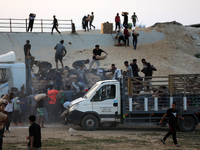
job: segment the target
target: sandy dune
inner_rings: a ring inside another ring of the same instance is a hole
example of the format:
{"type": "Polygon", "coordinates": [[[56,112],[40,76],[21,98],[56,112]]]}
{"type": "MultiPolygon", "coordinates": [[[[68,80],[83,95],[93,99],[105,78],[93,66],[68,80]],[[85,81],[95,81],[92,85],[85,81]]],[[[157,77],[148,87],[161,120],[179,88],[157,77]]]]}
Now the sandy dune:
{"type": "MultiPolygon", "coordinates": [[[[197,46],[200,41],[198,38],[200,35],[200,29],[197,28],[185,27],[177,23],[171,22],[173,23],[157,24],[153,27],[144,29],[135,29],[140,33],[138,46],[136,51],[133,49],[132,42],[132,36],[130,39],[130,47],[115,47],[114,45],[116,41],[114,38],[115,35],[107,34],[100,34],[101,31],[95,30],[85,33],[82,31],[77,31],[77,34],[63,33],[62,36],[55,34],[53,36],[48,33],[0,33],[0,43],[1,45],[0,50],[0,54],[6,53],[11,50],[15,51],[17,57],[17,61],[24,61],[23,48],[26,39],[30,39],[32,47],[31,52],[35,56],[37,60],[43,60],[51,62],[55,68],[54,55],[55,51],[53,49],[56,44],[62,39],[66,40],[65,45],[68,51],[67,57],[64,57],[64,64],[70,67],[73,62],[77,60],[91,58],[94,45],[99,44],[101,48],[109,54],[107,58],[100,63],[100,67],[105,68],[109,68],[112,63],[116,64],[117,68],[125,69],[123,62],[127,60],[130,61],[135,58],[138,60],[138,66],[142,69],[141,59],[144,58],[149,62],[154,65],[157,69],[156,75],[199,73],[200,65],[200,60],[193,55],[200,52],[200,46],[197,46]],[[71,41],[71,44],[67,43],[71,41]]],[[[141,72],[140,75],[144,75],[141,72]]]]}

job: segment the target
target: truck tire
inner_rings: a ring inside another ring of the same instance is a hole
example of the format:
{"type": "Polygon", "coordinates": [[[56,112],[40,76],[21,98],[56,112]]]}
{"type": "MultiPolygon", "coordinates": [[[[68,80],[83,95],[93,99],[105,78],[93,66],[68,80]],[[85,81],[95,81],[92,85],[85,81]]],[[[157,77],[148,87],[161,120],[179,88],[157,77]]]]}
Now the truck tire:
{"type": "Polygon", "coordinates": [[[99,122],[98,124],[98,119],[93,115],[87,115],[85,116],[84,116],[81,122],[81,125],[84,130],[91,131],[95,131],[93,130],[97,129],[99,122]]]}
{"type": "Polygon", "coordinates": [[[191,132],[195,130],[196,126],[196,123],[194,118],[190,116],[187,116],[183,118],[185,119],[180,121],[180,125],[179,126],[181,131],[187,132],[191,132]]]}

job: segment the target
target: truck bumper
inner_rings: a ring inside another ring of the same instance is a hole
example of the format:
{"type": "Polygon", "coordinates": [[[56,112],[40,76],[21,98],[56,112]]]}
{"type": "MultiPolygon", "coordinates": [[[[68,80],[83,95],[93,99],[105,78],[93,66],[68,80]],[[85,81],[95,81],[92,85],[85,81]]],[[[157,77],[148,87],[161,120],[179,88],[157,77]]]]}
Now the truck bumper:
{"type": "Polygon", "coordinates": [[[81,124],[81,120],[84,114],[85,113],[75,110],[71,111],[68,111],[67,116],[68,122],[70,123],[77,124],[81,124]]]}

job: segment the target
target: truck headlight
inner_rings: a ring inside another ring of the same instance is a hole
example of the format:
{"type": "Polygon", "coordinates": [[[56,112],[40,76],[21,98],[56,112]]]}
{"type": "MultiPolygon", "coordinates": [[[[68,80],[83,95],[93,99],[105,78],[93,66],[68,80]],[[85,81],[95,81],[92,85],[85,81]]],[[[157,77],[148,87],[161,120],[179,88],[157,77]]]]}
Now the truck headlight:
{"type": "Polygon", "coordinates": [[[75,110],[78,108],[79,104],[77,104],[73,105],[71,108],[70,106],[70,111],[75,110]]]}

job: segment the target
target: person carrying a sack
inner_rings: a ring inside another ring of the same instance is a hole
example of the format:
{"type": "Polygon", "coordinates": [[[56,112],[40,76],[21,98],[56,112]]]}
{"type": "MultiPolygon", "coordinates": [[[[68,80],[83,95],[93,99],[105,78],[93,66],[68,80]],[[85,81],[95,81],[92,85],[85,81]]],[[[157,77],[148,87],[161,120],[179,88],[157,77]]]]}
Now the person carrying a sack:
{"type": "Polygon", "coordinates": [[[92,59],[90,63],[89,70],[91,73],[91,68],[95,61],[97,65],[97,75],[99,75],[99,69],[100,63],[98,58],[96,57],[101,56],[101,54],[102,52],[106,54],[107,55],[109,54],[103,50],[99,48],[101,46],[97,45],[96,45],[94,50],[93,51],[93,55],[92,59]]]}

